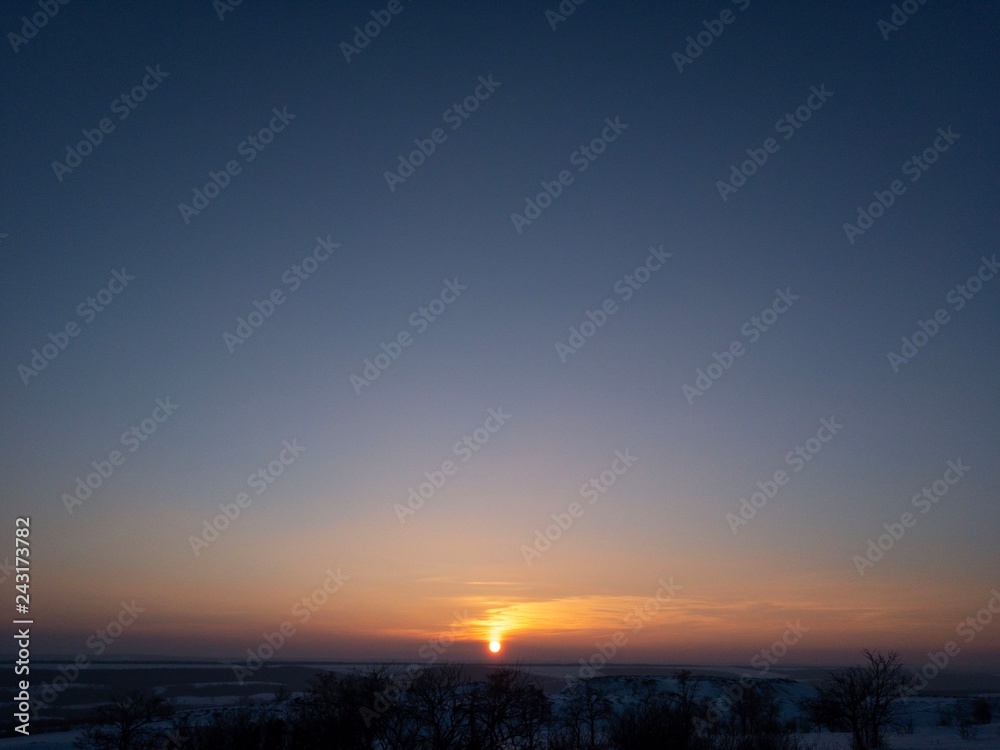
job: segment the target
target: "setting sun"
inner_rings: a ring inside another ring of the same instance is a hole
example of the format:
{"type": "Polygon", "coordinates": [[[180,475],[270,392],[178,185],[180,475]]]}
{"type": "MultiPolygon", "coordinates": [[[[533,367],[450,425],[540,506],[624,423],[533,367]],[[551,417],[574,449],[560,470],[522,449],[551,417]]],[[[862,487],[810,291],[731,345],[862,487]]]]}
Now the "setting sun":
{"type": "Polygon", "coordinates": [[[501,649],[501,643],[495,640],[490,642],[489,646],[489,650],[493,653],[498,653],[501,649]]]}

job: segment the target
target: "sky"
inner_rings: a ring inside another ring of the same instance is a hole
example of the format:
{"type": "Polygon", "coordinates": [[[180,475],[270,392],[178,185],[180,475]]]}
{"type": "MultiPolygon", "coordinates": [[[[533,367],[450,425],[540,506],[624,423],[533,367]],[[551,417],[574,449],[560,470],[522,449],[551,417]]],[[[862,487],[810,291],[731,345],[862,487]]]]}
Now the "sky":
{"type": "Polygon", "coordinates": [[[3,16],[0,324],[2,328],[3,590],[14,597],[15,519],[29,517],[31,646],[35,657],[244,659],[281,640],[272,659],[589,661],[614,647],[611,662],[795,665],[856,663],[863,648],[897,649],[915,666],[953,640],[966,667],[1000,664],[1000,573],[997,211],[998,117],[997,3],[765,3],[754,0],[672,3],[245,2],[57,5],[16,0],[3,16]]]}

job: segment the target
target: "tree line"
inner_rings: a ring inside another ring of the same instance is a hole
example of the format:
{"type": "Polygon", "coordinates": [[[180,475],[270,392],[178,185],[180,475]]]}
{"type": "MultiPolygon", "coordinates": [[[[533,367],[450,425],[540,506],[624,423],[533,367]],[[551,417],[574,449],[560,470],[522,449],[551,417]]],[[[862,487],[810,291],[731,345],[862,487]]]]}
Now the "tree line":
{"type": "MultiPolygon", "coordinates": [[[[618,701],[608,690],[610,677],[575,681],[560,701],[554,703],[544,693],[536,677],[519,666],[497,668],[482,681],[471,681],[460,665],[447,664],[423,669],[404,690],[392,690],[394,672],[385,665],[346,674],[325,671],[316,675],[301,695],[269,705],[247,706],[214,712],[208,720],[192,723],[186,714],[176,714],[168,724],[169,706],[161,697],[132,693],[117,697],[98,711],[95,722],[76,743],[81,750],[368,750],[803,750],[810,747],[798,732],[814,729],[848,733],[853,750],[885,749],[888,733],[906,729],[900,706],[913,687],[898,654],[864,651],[864,664],[833,672],[815,688],[814,696],[800,702],[800,721],[782,717],[782,702],[771,680],[746,680],[714,697],[704,694],[705,681],[684,670],[675,675],[676,689],[663,690],[655,678],[631,679],[633,695],[618,701]]],[[[985,722],[991,720],[987,703],[985,722]]]]}

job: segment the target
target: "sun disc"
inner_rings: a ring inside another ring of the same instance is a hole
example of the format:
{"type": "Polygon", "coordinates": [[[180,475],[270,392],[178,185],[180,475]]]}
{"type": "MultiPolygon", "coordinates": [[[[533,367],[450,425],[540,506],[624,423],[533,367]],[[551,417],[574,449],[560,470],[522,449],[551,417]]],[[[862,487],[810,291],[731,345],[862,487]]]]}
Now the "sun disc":
{"type": "Polygon", "coordinates": [[[489,646],[489,650],[494,653],[500,652],[501,647],[501,643],[495,640],[490,642],[489,646]]]}

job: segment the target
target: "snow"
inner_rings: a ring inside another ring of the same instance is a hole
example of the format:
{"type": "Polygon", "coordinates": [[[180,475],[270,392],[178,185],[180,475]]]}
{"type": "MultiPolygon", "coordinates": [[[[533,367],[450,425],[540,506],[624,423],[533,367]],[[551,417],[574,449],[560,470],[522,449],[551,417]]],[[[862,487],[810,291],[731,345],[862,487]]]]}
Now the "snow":
{"type": "Polygon", "coordinates": [[[34,736],[0,739],[0,748],[19,748],[45,748],[45,750],[74,750],[74,741],[81,735],[83,731],[50,733],[34,736]]]}
{"type": "MultiPolygon", "coordinates": [[[[997,750],[1000,746],[1000,728],[996,723],[978,727],[977,736],[973,739],[960,739],[957,727],[926,727],[911,734],[892,734],[887,737],[891,750],[997,750]]],[[[815,733],[798,735],[804,740],[815,744],[815,750],[850,750],[850,740],[849,735],[842,733],[816,735],[815,733]]]]}
{"type": "MultiPolygon", "coordinates": [[[[890,734],[888,741],[893,750],[1000,750],[1000,722],[973,727],[975,737],[961,739],[958,726],[938,726],[942,712],[953,712],[958,701],[967,701],[975,695],[969,690],[961,696],[915,696],[900,704],[901,719],[912,723],[913,731],[909,733],[890,734]]],[[[651,691],[661,694],[678,691],[678,680],[665,669],[653,674],[643,674],[641,669],[621,669],[628,674],[596,676],[591,684],[602,692],[617,710],[639,701],[651,691]]],[[[195,723],[207,721],[213,711],[243,704],[270,706],[281,711],[286,705],[275,703],[275,682],[256,682],[261,692],[250,695],[172,696],[169,702],[195,723]]],[[[768,684],[774,688],[782,708],[782,718],[788,720],[802,719],[801,700],[814,694],[812,686],[789,670],[768,675],[768,684]]],[[[698,701],[706,698],[724,709],[727,685],[731,690],[745,670],[718,668],[694,670],[698,701]]],[[[0,750],[20,748],[47,748],[53,750],[70,750],[81,731],[72,731],[29,736],[0,739],[0,750]]],[[[578,683],[567,684],[564,680],[568,667],[545,666],[527,669],[549,684],[549,696],[556,712],[569,701],[578,683]]],[[[850,750],[850,737],[843,733],[813,732],[798,735],[815,750],[850,750]]],[[[219,682],[181,684],[192,689],[230,687],[233,683],[219,682]]],[[[977,694],[989,699],[994,707],[994,715],[1000,714],[1000,693],[985,692],[977,694]]]]}

